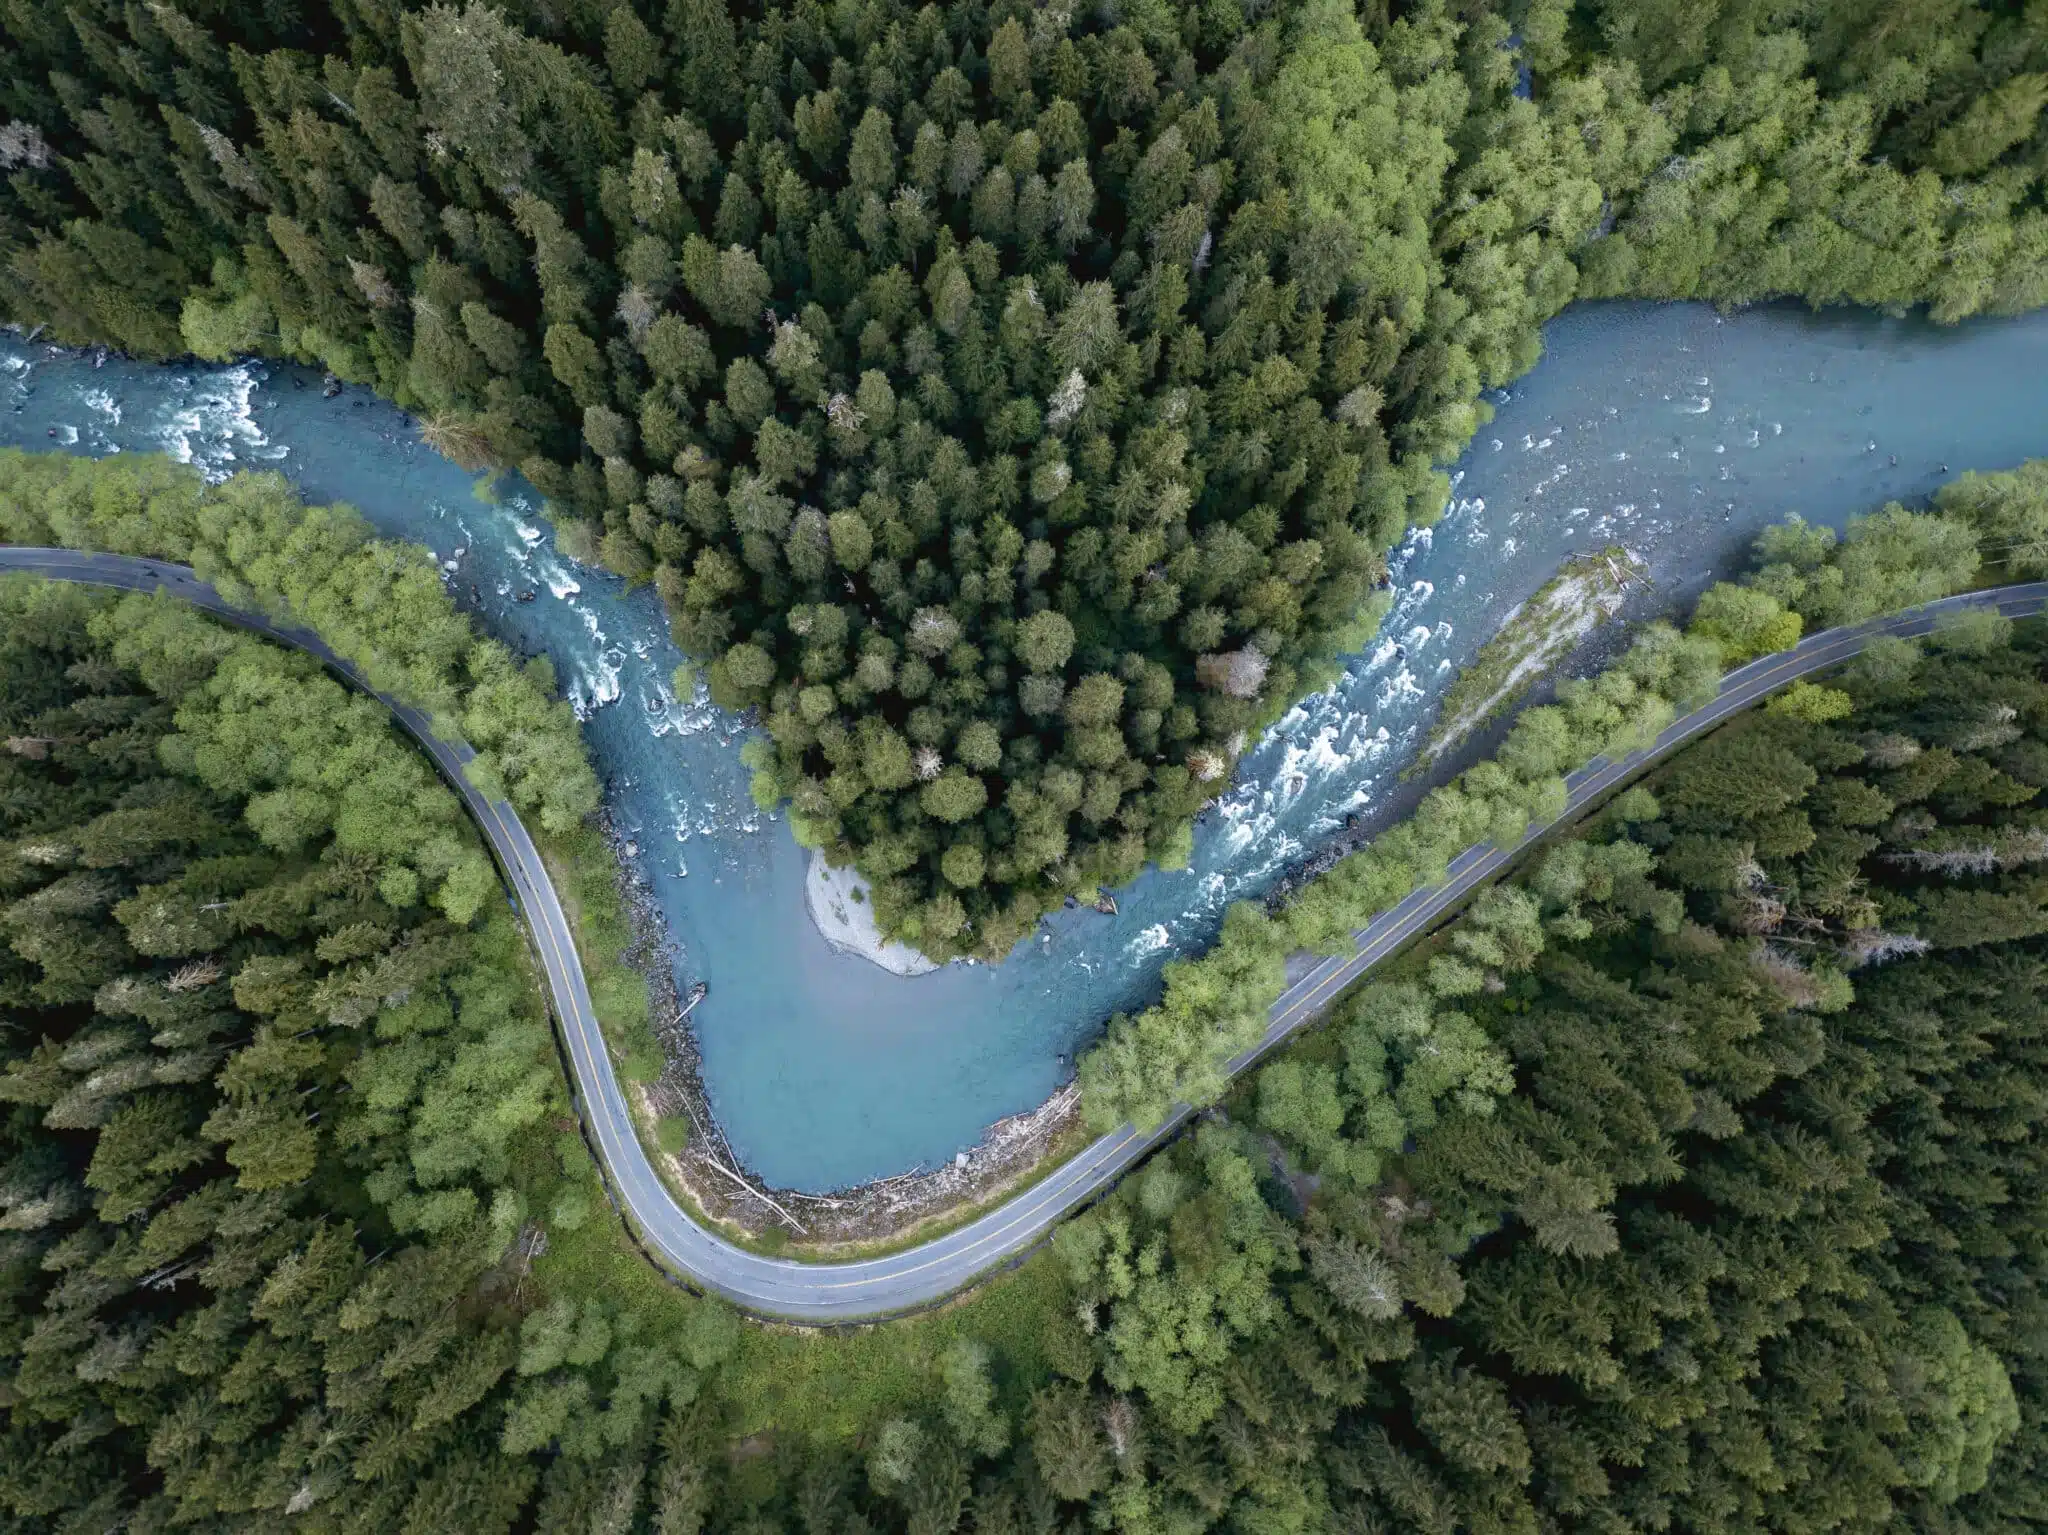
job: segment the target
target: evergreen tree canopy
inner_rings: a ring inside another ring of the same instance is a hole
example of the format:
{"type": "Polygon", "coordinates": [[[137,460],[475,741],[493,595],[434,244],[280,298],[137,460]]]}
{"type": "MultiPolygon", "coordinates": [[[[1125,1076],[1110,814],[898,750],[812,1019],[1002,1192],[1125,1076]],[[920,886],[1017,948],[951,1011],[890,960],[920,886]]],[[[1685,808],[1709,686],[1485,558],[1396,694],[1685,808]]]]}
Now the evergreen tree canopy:
{"type": "Polygon", "coordinates": [[[66,339],[220,358],[253,351],[313,360],[421,412],[428,439],[463,463],[518,465],[614,570],[656,584],[721,703],[758,706],[776,745],[756,785],[807,842],[868,875],[883,928],[932,952],[1002,957],[1050,905],[1178,855],[1187,822],[1251,737],[1363,633],[1384,548],[1441,509],[1446,462],[1486,415],[1478,395],[1535,360],[1538,324],[1578,293],[1930,305],[1940,317],[2023,308],[2048,298],[2047,30],[2037,8],[1985,3],[1756,5],[1213,3],[1080,7],[1005,0],[526,5],[323,0],[261,11],[85,0],[68,10],[0,6],[0,309],[66,339]]]}
{"type": "Polygon", "coordinates": [[[578,1141],[565,1161],[556,1146],[565,1101],[543,1007],[489,862],[458,801],[373,701],[349,693],[308,658],[219,627],[176,602],[13,578],[0,583],[0,1233],[0,1501],[14,1528],[267,1528],[508,1531],[530,1499],[541,1467],[524,1446],[551,1444],[580,1466],[647,1441],[661,1410],[694,1394],[696,1370],[627,1305],[547,1299],[534,1260],[579,1223],[591,1171],[578,1141]]]}

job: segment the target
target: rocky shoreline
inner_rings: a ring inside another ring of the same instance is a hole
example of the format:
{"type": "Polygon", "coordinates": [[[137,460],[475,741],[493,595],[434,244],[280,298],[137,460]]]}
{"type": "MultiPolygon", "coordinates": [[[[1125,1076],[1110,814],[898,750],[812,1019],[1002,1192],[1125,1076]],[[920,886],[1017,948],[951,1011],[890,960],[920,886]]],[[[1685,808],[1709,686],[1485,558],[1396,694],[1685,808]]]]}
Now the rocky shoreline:
{"type": "MultiPolygon", "coordinates": [[[[696,1038],[678,992],[665,926],[648,890],[623,855],[625,842],[606,825],[635,934],[625,959],[646,977],[666,1069],[652,1085],[627,1084],[649,1118],[684,1118],[690,1125],[689,1143],[680,1153],[656,1153],[674,1181],[705,1213],[758,1239],[779,1232],[799,1251],[825,1257],[833,1248],[898,1240],[967,1206],[984,1202],[1031,1174],[1049,1151],[1079,1132],[1079,1084],[1071,1081],[1043,1104],[990,1125],[974,1148],[935,1168],[920,1167],[877,1181],[821,1194],[775,1188],[751,1173],[726,1140],[705,1090],[696,1038]]],[[[1407,814],[1431,784],[1446,779],[1486,753],[1506,721],[1488,720],[1373,810],[1348,817],[1344,828],[1267,888],[1262,904],[1275,911],[1302,887],[1407,814]]],[[[856,872],[832,869],[813,851],[806,873],[806,908],[811,920],[830,945],[906,978],[931,972],[938,966],[911,947],[881,939],[856,872]]],[[[1614,647],[1617,635],[1609,625],[1596,625],[1545,669],[1544,684],[1614,647]]]]}
{"type": "Polygon", "coordinates": [[[1404,776],[1423,772],[1475,730],[1513,705],[1537,680],[1553,674],[1558,662],[1581,644],[1590,633],[1621,610],[1637,587],[1650,588],[1647,559],[1622,545],[1614,543],[1598,551],[1570,559],[1534,594],[1503,617],[1496,631],[1444,693],[1432,732],[1404,776]]]}
{"type": "Polygon", "coordinates": [[[650,1121],[678,1118],[690,1125],[689,1141],[679,1153],[650,1149],[650,1155],[699,1210],[755,1239],[786,1240],[793,1251],[824,1257],[835,1248],[896,1240],[990,1198],[1029,1176],[1080,1124],[1078,1083],[1070,1082],[1040,1106],[993,1123],[975,1146],[935,1168],[917,1167],[886,1179],[821,1194],[775,1188],[754,1175],[734,1152],[717,1120],[704,1085],[698,1043],[676,982],[673,945],[648,887],[625,855],[626,841],[606,820],[601,827],[614,859],[633,937],[621,960],[646,977],[653,1030],[665,1056],[663,1073],[653,1084],[624,1083],[628,1096],[650,1121]]]}

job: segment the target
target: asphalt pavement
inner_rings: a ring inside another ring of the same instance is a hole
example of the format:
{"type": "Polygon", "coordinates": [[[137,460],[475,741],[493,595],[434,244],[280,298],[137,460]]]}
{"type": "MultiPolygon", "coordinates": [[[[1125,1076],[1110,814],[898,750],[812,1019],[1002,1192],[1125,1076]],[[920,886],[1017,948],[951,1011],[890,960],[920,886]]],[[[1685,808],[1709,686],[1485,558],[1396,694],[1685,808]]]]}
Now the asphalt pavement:
{"type": "MultiPolygon", "coordinates": [[[[0,546],[0,568],[85,584],[175,595],[235,624],[307,652],[388,706],[462,796],[494,852],[547,978],[578,1105],[621,1213],[648,1251],[693,1286],[720,1294],[749,1312],[803,1322],[856,1322],[910,1311],[937,1301],[1034,1245],[1062,1218],[1105,1189],[1180,1129],[1192,1112],[1183,1108],[1149,1133],[1128,1125],[1100,1138],[1032,1186],[956,1230],[887,1256],[855,1262],[813,1263],[753,1254],[699,1224],[671,1198],[638,1138],[596,1018],[566,917],[538,851],[511,804],[483,796],[461,770],[474,754],[465,744],[438,736],[426,715],[369,686],[359,671],[308,630],[232,605],[187,567],[150,559],[59,549],[0,546]]],[[[1853,626],[1827,630],[1727,674],[1715,699],[1671,724],[1651,747],[1615,761],[1600,760],[1567,777],[1567,818],[1580,812],[1667,752],[1795,680],[1849,660],[1877,635],[1924,635],[1948,614],[1986,605],[2016,619],[2048,608],[2048,581],[1968,593],[1853,626]]],[[[1229,1063],[1232,1074],[1241,1073],[1311,1021],[1365,971],[1425,930],[1546,832],[1538,826],[1509,848],[1478,844],[1451,861],[1445,882],[1412,893],[1359,931],[1353,954],[1323,960],[1288,987],[1272,1007],[1265,1038],[1229,1063]]]]}

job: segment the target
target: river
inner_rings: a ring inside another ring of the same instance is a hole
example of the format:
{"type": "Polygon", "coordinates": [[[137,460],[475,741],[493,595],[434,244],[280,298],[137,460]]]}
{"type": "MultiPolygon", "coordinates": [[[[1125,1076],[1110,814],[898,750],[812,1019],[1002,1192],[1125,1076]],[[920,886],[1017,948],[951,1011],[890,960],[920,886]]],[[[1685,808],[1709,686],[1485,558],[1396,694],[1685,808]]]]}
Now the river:
{"type": "Polygon", "coordinates": [[[1572,554],[1619,542],[1647,560],[1658,605],[1676,605],[1735,563],[1755,530],[1794,511],[1834,526],[1889,499],[1920,499],[1953,470],[2008,467],[2048,446],[2048,313],[1939,329],[1922,321],[1774,306],[1723,316],[1699,305],[1600,304],[1575,307],[1547,327],[1545,360],[1507,392],[1458,467],[1452,505],[1436,526],[1413,533],[1392,561],[1396,604],[1371,649],[1351,659],[1341,683],[1298,704],[1245,756],[1236,784],[1200,825],[1189,870],[1148,873],[1118,894],[1120,916],[1059,912],[1003,966],[958,965],[907,980],[830,949],[803,911],[803,860],[780,816],[758,812],[747,795],[740,723],[671,686],[678,654],[654,596],[561,555],[529,492],[482,500],[468,475],[421,446],[409,418],[358,388],[324,399],[315,372],[277,365],[159,366],[73,354],[0,335],[0,444],[88,453],[165,450],[217,477],[245,467],[282,469],[310,500],[354,503],[381,532],[433,548],[458,599],[510,645],[552,656],[607,784],[608,806],[667,921],[677,979],[711,986],[695,1015],[707,1089],[734,1148],[769,1183],[817,1192],[940,1162],[974,1143],[989,1122],[1046,1098],[1109,1013],[1156,997],[1164,962],[1204,946],[1229,900],[1256,894],[1345,824],[1389,805],[1447,683],[1504,618],[1572,554]]]}

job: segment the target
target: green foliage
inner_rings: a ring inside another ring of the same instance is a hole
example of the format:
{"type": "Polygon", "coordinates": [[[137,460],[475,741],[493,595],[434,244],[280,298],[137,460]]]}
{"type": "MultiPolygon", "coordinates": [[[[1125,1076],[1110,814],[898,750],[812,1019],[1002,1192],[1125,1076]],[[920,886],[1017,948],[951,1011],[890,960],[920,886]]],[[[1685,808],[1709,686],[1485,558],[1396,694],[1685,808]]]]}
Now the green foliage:
{"type": "Polygon", "coordinates": [[[0,584],[0,736],[22,748],[0,755],[0,999],[14,1025],[0,1039],[0,1351],[9,1364],[0,1501],[23,1529],[86,1516],[122,1524],[315,1522],[325,1529],[509,1528],[534,1491],[542,1448],[588,1464],[644,1444],[656,1413],[695,1394],[696,1369],[620,1295],[552,1294],[534,1268],[549,1245],[574,1245],[592,1174],[557,1159],[557,1121],[568,1109],[541,998],[461,804],[376,705],[334,683],[316,664],[172,603],[15,578],[0,584]]]}
{"type": "Polygon", "coordinates": [[[1803,625],[1799,614],[1786,609],[1776,596],[1756,587],[1719,581],[1702,596],[1693,613],[1689,631],[1716,642],[1725,661],[1732,666],[1770,652],[1791,648],[1798,641],[1803,625]]]}
{"type": "MultiPolygon", "coordinates": [[[[1839,705],[1750,713],[1670,761],[1583,836],[1552,845],[1514,884],[1494,887],[1402,971],[1434,978],[1447,957],[1482,980],[1449,1004],[1410,978],[1371,983],[1343,1002],[1330,1028],[1261,1068],[1223,1120],[1176,1144],[1055,1242],[1101,1345],[1104,1422],[1118,1392],[1135,1392],[1147,1427],[1146,1507],[1182,1510],[1292,1501],[1313,1528],[1634,1528],[1649,1507],[1675,1525],[1849,1530],[2021,1528],[2039,1518],[2048,1384],[2032,1335],[2044,1284],[2041,1103],[2048,1022],[2038,764],[2048,713],[2044,636],[2025,625],[2007,646],[1943,647],[1902,676],[1820,689],[1839,705]],[[1468,1047],[1485,1066],[1460,1085],[1445,1067],[1468,1047]],[[1231,1230],[1266,1232],[1260,1246],[1223,1245],[1231,1230]],[[1256,1185],[1230,1146],[1271,1171],[1256,1185]]],[[[1101,1489],[1074,1397],[1062,1388],[1033,1417],[1034,1446],[1117,1523],[1136,1498],[1101,1489]]]]}
{"type": "MultiPolygon", "coordinates": [[[[1875,24],[1846,2],[1775,11],[1535,4],[1356,8],[1345,0],[1111,8],[908,4],[524,8],[440,3],[399,14],[316,0],[287,17],[88,2],[64,27],[20,3],[6,8],[0,311],[143,354],[286,355],[326,366],[426,415],[425,437],[463,462],[522,468],[549,499],[562,544],[656,588],[722,701],[786,722],[758,784],[829,858],[868,874],[884,927],[935,952],[1001,959],[1045,910],[1178,854],[1185,825],[1240,747],[1370,625],[1388,544],[1442,509],[1448,461],[1486,416],[1480,397],[1535,361],[1540,324],[1578,294],[1930,304],[1943,319],[2048,300],[2038,22],[2026,8],[1936,4],[1875,24]],[[918,779],[867,775],[856,737],[870,719],[939,752],[975,726],[982,805],[934,815],[918,779]],[[1138,685],[1084,722],[1062,703],[1093,675],[1138,685]],[[984,857],[971,887],[947,869],[957,847],[984,857]]],[[[1801,613],[1833,623],[1952,554],[1872,540],[1801,613]]],[[[1784,641],[1787,617],[1751,610],[1722,640],[1741,650],[1784,641]]]]}
{"type": "MultiPolygon", "coordinates": [[[[426,550],[373,539],[358,514],[346,506],[304,507],[281,476],[243,474],[209,487],[191,470],[145,454],[93,460],[0,451],[0,536],[17,543],[54,544],[188,562],[227,599],[314,631],[372,685],[449,722],[477,751],[473,781],[505,797],[551,832],[567,832],[597,806],[597,788],[570,708],[554,695],[553,674],[544,659],[522,666],[501,643],[479,636],[449,598],[426,550]]],[[[236,753],[261,747],[268,728],[251,715],[242,747],[223,737],[208,758],[233,772],[236,753]]],[[[137,665],[176,668],[190,635],[164,635],[137,665]]],[[[272,796],[280,836],[287,835],[294,796],[272,796]]],[[[291,748],[270,755],[297,757],[303,774],[318,756],[291,748]]],[[[462,887],[476,900],[489,883],[473,872],[462,887]]],[[[347,769],[338,763],[328,776],[332,785],[347,788],[347,769]]],[[[246,683],[250,708],[261,702],[262,682],[246,683]]],[[[165,609],[161,624],[184,623],[175,609],[165,609]]]]}
{"type": "Polygon", "coordinates": [[[1236,1346],[1263,1331],[1278,1314],[1270,1276],[1298,1265],[1295,1239],[1259,1198],[1255,1168],[1238,1138],[1206,1128],[1193,1139],[1194,1158],[1203,1175],[1200,1194],[1191,1199],[1193,1217],[1164,1230],[1152,1229],[1121,1200],[1101,1214],[1089,1214],[1061,1229],[1054,1243],[1077,1286],[1114,1306],[1114,1319],[1104,1331],[1103,1379],[1115,1390],[1139,1389],[1177,1433],[1192,1434],[1214,1417],[1224,1401],[1223,1373],[1236,1346]]]}
{"type": "Polygon", "coordinates": [[[1973,530],[1985,562],[2018,579],[2036,578],[2048,572],[2048,458],[2030,460],[2009,473],[1989,474],[1967,472],[1937,491],[1934,504],[1942,515],[1961,521],[1973,530]]]}
{"type": "MultiPolygon", "coordinates": [[[[1649,1468],[1698,1467],[1753,1521],[1793,1496],[1847,1528],[2038,1519],[2044,1391],[2030,1329],[2039,1308],[2047,1003],[2038,793],[2048,712],[2041,637],[2030,628],[1950,634],[1899,664],[1818,686],[1827,707],[1758,710],[1678,757],[1510,884],[1484,892],[1408,974],[1355,993],[1329,1032],[1265,1067],[1239,1102],[1059,1234],[1035,1351],[984,1343],[985,1300],[963,1308],[855,1422],[864,1470],[792,1429],[765,1482],[720,1443],[719,1374],[782,1345],[712,1303],[653,1313],[608,1284],[544,1285],[526,1267],[535,1229],[567,1248],[604,1229],[594,1188],[563,1178],[545,1017],[520,979],[510,918],[481,909],[469,927],[385,895],[390,863],[417,870],[421,838],[345,845],[345,795],[287,820],[264,803],[303,748],[390,785],[407,747],[310,666],[158,602],[17,582],[1,591],[0,694],[7,740],[0,967],[11,1016],[31,1020],[5,1057],[4,1215],[10,1508],[32,1528],[87,1505],[153,1517],[174,1507],[265,1517],[320,1481],[310,1428],[340,1401],[377,1413],[315,1511],[365,1529],[491,1507],[498,1527],[631,1508],[684,1526],[745,1508],[856,1512],[874,1528],[941,1529],[1064,1504],[1139,1529],[1161,1508],[1286,1507],[1308,1528],[1397,1518],[1421,1496],[1453,1525],[1623,1518],[1649,1468]],[[170,1459],[174,1430],[279,1356],[317,1362],[262,1398],[260,1458],[170,1459]],[[398,1363],[344,1388],[335,1365],[362,1350],[398,1363]],[[136,1386],[149,1357],[182,1361],[154,1397],[136,1386]],[[104,1410],[113,1429],[82,1443],[67,1425],[104,1410]],[[276,1481],[230,1471],[299,1455],[276,1481]],[[364,1216],[335,1211],[327,1191],[353,1187],[364,1216]]],[[[1522,740],[1520,762],[1612,728],[1611,688],[1522,740]]],[[[1632,687],[1687,685],[1683,647],[1657,634],[1620,668],[1632,687]]],[[[1278,951],[1287,926],[1241,914],[1239,939],[1278,951]]]]}
{"type": "Polygon", "coordinates": [[[1801,681],[1794,684],[1770,700],[1766,707],[1769,712],[1816,725],[1848,717],[1853,711],[1853,701],[1849,695],[1833,688],[1801,681]]]}
{"type": "Polygon", "coordinates": [[[1900,1458],[1908,1484],[1924,1489],[1931,1502],[1944,1506],[1985,1488],[1996,1452],[2021,1429],[2020,1412],[2007,1371],[1994,1350],[1972,1339],[1955,1313],[1928,1306],[1916,1312],[1894,1369],[1910,1411],[1920,1420],[1921,1433],[1900,1458]]]}
{"type": "Polygon", "coordinates": [[[1981,564],[1976,531],[1962,517],[1916,515],[1893,502],[1878,513],[1853,519],[1839,544],[1831,530],[1805,527],[1796,517],[1785,528],[1768,531],[1756,544],[1759,567],[1748,579],[1760,591],[1801,615],[1811,629],[1852,623],[1890,610],[1929,601],[1969,587],[1981,564]]]}
{"type": "Polygon", "coordinates": [[[986,1347],[970,1339],[957,1339],[940,1358],[941,1414],[957,1442],[983,1456],[998,1456],[1010,1442],[1010,1426],[994,1405],[994,1387],[990,1377],[990,1358],[986,1347]]]}

